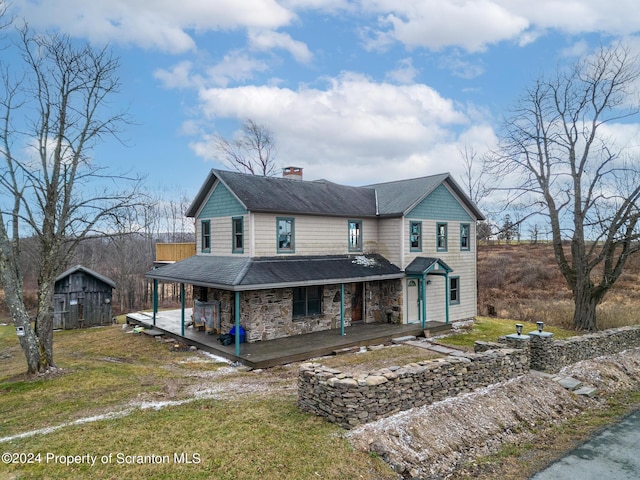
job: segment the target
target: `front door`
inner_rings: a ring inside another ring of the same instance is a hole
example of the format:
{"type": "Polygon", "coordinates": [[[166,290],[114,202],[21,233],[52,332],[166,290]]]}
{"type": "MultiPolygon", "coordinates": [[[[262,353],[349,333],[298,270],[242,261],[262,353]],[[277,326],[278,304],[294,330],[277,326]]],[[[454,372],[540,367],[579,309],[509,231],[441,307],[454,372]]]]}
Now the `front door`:
{"type": "Polygon", "coordinates": [[[363,307],[363,283],[352,283],[351,308],[351,323],[353,324],[362,323],[364,310],[363,307]]]}
{"type": "Polygon", "coordinates": [[[420,288],[420,279],[408,279],[407,282],[407,323],[415,323],[420,322],[420,294],[419,296],[420,288]]]}

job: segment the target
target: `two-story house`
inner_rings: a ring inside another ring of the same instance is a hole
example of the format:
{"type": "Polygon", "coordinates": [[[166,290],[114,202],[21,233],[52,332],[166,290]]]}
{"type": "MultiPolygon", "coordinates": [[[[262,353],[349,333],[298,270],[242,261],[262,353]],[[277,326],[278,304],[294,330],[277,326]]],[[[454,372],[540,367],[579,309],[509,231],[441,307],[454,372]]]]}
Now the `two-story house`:
{"type": "Polygon", "coordinates": [[[235,325],[242,325],[249,343],[365,323],[424,323],[431,320],[448,322],[476,316],[476,222],[484,217],[448,173],[358,187],[338,184],[324,180],[304,181],[301,168],[288,167],[282,178],[258,176],[212,169],[186,214],[196,220],[197,255],[149,272],[146,277],[165,282],[177,282],[194,286],[194,296],[201,305],[214,305],[216,329],[225,332],[235,325]]]}

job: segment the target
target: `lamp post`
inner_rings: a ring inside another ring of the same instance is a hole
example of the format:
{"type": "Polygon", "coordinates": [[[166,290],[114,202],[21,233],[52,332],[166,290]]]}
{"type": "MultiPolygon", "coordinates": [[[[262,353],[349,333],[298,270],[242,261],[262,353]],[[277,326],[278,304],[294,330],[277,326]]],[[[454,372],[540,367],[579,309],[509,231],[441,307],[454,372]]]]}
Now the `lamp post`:
{"type": "Polygon", "coordinates": [[[516,331],[517,335],[521,335],[522,334],[523,326],[522,324],[516,324],[515,327],[516,327],[516,331]]]}

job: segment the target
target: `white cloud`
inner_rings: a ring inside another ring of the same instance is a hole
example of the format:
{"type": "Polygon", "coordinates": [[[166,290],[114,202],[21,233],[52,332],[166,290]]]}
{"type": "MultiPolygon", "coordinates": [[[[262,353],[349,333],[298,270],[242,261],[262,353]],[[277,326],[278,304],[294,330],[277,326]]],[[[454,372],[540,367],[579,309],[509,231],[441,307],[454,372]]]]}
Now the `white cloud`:
{"type": "Polygon", "coordinates": [[[311,55],[306,45],[282,30],[294,22],[311,21],[311,16],[317,13],[340,17],[347,26],[354,18],[367,36],[367,47],[371,49],[382,48],[397,42],[409,48],[425,48],[437,50],[447,47],[458,47],[470,52],[482,52],[489,46],[504,41],[511,41],[526,46],[551,29],[571,34],[596,32],[617,35],[628,35],[639,32],[640,1],[620,0],[614,3],[596,0],[455,0],[224,0],[153,0],[12,0],[13,13],[24,18],[34,27],[56,27],[70,34],[97,42],[129,44],[175,53],[195,50],[199,33],[240,29],[263,32],[249,37],[257,48],[281,48],[287,50],[300,62],[309,62],[311,55]]]}
{"type": "Polygon", "coordinates": [[[195,64],[190,61],[183,61],[179,62],[168,69],[156,69],[153,75],[167,88],[204,88],[208,86],[225,87],[232,82],[243,82],[252,79],[256,72],[262,72],[270,67],[263,61],[252,58],[242,51],[235,51],[227,54],[216,64],[207,67],[200,66],[201,72],[195,72],[195,64]]]}
{"type": "Polygon", "coordinates": [[[45,1],[29,0],[12,0],[16,14],[23,17],[34,27],[57,27],[72,35],[86,38],[92,41],[132,44],[145,48],[154,48],[173,53],[195,49],[195,42],[190,32],[199,32],[241,28],[278,28],[286,25],[294,18],[294,14],[280,5],[274,0],[218,0],[214,1],[194,0],[182,0],[177,2],[172,0],[49,0],[45,1]]]}
{"type": "Polygon", "coordinates": [[[394,82],[401,84],[409,84],[414,82],[415,78],[419,72],[414,66],[411,58],[404,58],[399,61],[396,69],[386,73],[386,78],[394,82]]]}
{"type": "Polygon", "coordinates": [[[561,57],[572,58],[579,58],[584,56],[588,54],[590,50],[588,43],[584,40],[579,40],[581,41],[576,42],[569,47],[563,49],[560,53],[561,57]]]}
{"type": "Polygon", "coordinates": [[[311,62],[312,54],[304,43],[294,40],[288,34],[265,30],[261,31],[249,31],[249,41],[252,48],[263,51],[269,51],[276,48],[282,49],[288,51],[298,62],[305,63],[311,62]]]}
{"type": "Polygon", "coordinates": [[[424,47],[436,50],[449,46],[459,46],[470,52],[483,51],[487,45],[504,40],[515,38],[527,29],[529,25],[527,19],[490,0],[465,0],[458,2],[444,2],[437,0],[411,0],[400,2],[389,0],[377,0],[370,3],[363,3],[364,8],[381,14],[380,27],[374,37],[374,44],[379,45],[381,41],[395,40],[411,48],[424,47]]]}
{"type": "Polygon", "coordinates": [[[378,26],[364,27],[368,34],[367,46],[371,49],[383,48],[394,42],[399,42],[410,48],[421,47],[436,50],[452,46],[460,47],[470,52],[483,51],[490,45],[503,41],[515,41],[521,46],[533,42],[547,31],[553,29],[570,34],[599,32],[615,35],[628,35],[639,32],[640,2],[627,0],[614,4],[597,0],[538,0],[534,2],[527,0],[463,0],[455,1],[427,0],[360,0],[362,10],[380,18],[378,26]]]}
{"type": "Polygon", "coordinates": [[[165,87],[170,88],[187,88],[196,86],[198,83],[198,77],[192,74],[192,62],[188,61],[183,61],[176,64],[168,70],[166,69],[158,69],[154,71],[153,75],[162,82],[165,87]]]}
{"type": "MultiPolygon", "coordinates": [[[[360,75],[345,73],[337,78],[329,79],[326,90],[310,88],[291,89],[263,86],[249,86],[223,89],[217,88],[203,89],[200,94],[204,114],[211,120],[250,118],[268,127],[274,134],[278,147],[278,161],[284,165],[291,164],[305,168],[305,178],[328,178],[334,181],[364,184],[388,179],[430,174],[459,169],[459,142],[478,144],[491,138],[488,127],[470,127],[468,115],[450,100],[442,97],[430,87],[421,84],[401,86],[374,82],[360,75]]],[[[211,159],[210,137],[203,137],[201,141],[192,143],[192,149],[200,156],[211,159]]]]}
{"type": "Polygon", "coordinates": [[[440,59],[440,66],[452,72],[452,74],[460,78],[471,79],[478,77],[484,73],[484,67],[478,63],[464,60],[458,51],[454,51],[440,59]]]}
{"type": "Polygon", "coordinates": [[[268,66],[265,62],[253,58],[242,52],[229,52],[219,63],[205,69],[207,78],[213,85],[220,86],[226,86],[231,82],[239,82],[246,81],[252,78],[255,73],[267,70],[268,66]]]}

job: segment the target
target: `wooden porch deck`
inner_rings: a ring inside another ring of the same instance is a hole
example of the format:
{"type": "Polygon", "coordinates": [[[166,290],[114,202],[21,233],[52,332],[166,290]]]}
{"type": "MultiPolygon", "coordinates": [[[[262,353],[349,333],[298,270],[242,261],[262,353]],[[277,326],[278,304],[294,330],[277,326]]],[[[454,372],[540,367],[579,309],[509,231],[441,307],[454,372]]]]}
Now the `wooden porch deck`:
{"type": "MultiPolygon", "coordinates": [[[[241,343],[239,356],[235,356],[235,345],[223,346],[217,339],[219,335],[210,335],[203,331],[196,330],[192,327],[185,327],[184,338],[181,334],[181,310],[157,312],[155,327],[151,311],[127,314],[127,322],[158,330],[164,334],[180,340],[197,348],[233,361],[239,362],[252,368],[265,368],[313,358],[331,354],[337,350],[353,347],[381,344],[396,338],[410,335],[423,336],[423,330],[421,324],[400,325],[377,323],[357,325],[345,328],[345,336],[340,335],[340,329],[336,329],[253,343],[241,343]]],[[[440,322],[427,322],[426,329],[433,334],[451,329],[450,325],[440,322]]],[[[191,319],[191,309],[185,309],[185,319],[191,319]]]]}

